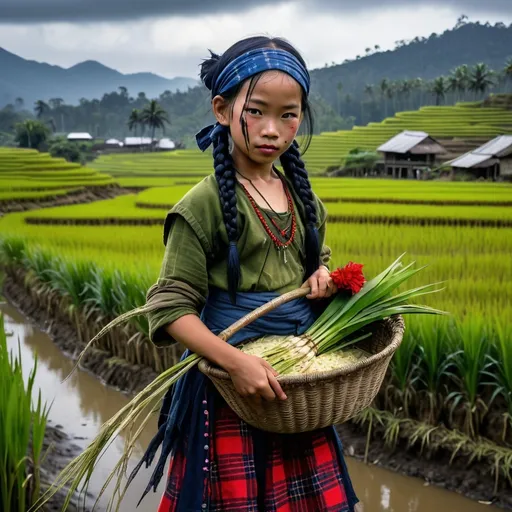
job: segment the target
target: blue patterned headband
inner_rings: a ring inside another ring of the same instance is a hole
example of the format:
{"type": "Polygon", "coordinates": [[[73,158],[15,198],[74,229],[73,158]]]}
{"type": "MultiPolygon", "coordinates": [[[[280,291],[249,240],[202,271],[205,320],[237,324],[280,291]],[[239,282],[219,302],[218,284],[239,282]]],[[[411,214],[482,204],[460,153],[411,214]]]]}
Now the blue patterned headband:
{"type": "MultiPolygon", "coordinates": [[[[264,71],[271,70],[277,70],[282,71],[288,74],[296,80],[307,94],[309,94],[310,86],[310,76],[307,70],[294,55],[284,50],[267,48],[262,48],[249,51],[230,62],[222,71],[217,78],[212,88],[212,97],[225,93],[248,78],[264,71]]],[[[224,127],[218,123],[205,127],[196,136],[196,140],[200,149],[204,151],[209,147],[213,140],[224,127]]]]}

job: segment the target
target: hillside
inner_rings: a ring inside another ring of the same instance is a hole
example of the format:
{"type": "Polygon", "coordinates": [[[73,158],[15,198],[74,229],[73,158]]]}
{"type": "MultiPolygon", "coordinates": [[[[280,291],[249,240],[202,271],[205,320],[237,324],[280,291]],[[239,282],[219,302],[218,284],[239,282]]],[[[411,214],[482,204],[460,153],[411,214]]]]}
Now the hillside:
{"type": "Polygon", "coordinates": [[[37,100],[42,99],[47,101],[51,98],[62,98],[65,103],[77,104],[81,98],[101,98],[104,93],[116,90],[121,86],[126,87],[131,95],[136,96],[139,92],[144,91],[148,97],[155,97],[167,90],[174,92],[178,90],[184,91],[198,84],[194,78],[180,77],[167,79],[152,73],[146,73],[124,74],[94,61],[85,61],[67,69],[57,66],[24,59],[0,47],[0,69],[10,71],[0,76],[0,108],[8,103],[13,103],[17,97],[23,98],[26,105],[31,105],[37,100]]]}
{"type": "MultiPolygon", "coordinates": [[[[337,84],[342,82],[342,95],[349,93],[355,97],[362,97],[366,84],[378,85],[383,78],[390,80],[420,78],[427,80],[446,75],[457,66],[463,64],[470,66],[482,62],[496,70],[502,70],[507,59],[512,57],[512,25],[508,27],[502,24],[492,26],[482,25],[478,23],[469,23],[440,34],[433,34],[427,39],[418,38],[391,51],[379,52],[342,64],[312,71],[313,89],[334,107],[338,99],[337,84]]],[[[376,94],[381,94],[377,89],[376,94]]]]}

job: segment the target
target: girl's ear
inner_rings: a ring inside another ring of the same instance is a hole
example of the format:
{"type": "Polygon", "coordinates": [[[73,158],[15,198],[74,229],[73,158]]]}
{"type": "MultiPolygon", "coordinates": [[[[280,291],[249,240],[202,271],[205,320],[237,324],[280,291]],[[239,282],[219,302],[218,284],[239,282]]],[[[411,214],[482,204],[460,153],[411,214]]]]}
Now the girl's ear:
{"type": "Polygon", "coordinates": [[[229,104],[222,96],[218,95],[212,99],[212,109],[215,116],[220,125],[229,126],[229,104]]]}

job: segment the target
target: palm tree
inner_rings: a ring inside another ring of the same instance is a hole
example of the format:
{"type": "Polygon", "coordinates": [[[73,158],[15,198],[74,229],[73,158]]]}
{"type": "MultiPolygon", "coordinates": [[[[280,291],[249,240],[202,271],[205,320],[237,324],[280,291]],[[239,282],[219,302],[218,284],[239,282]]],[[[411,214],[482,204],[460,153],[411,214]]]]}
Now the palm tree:
{"type": "Polygon", "coordinates": [[[436,99],[436,105],[440,105],[441,100],[444,99],[446,90],[447,90],[447,85],[444,77],[442,76],[435,79],[432,83],[430,88],[430,92],[435,95],[436,99]]]}
{"type": "Polygon", "coordinates": [[[455,68],[455,74],[459,82],[458,90],[464,98],[465,97],[469,84],[469,67],[465,64],[459,66],[455,68]]]}
{"type": "Polygon", "coordinates": [[[51,98],[48,103],[52,109],[56,109],[60,107],[64,104],[64,100],[61,98],[51,98]]]}
{"type": "Polygon", "coordinates": [[[469,80],[469,89],[475,93],[475,98],[479,93],[482,97],[486,93],[487,89],[494,84],[493,79],[492,81],[493,71],[487,67],[486,63],[479,63],[474,66],[471,73],[469,80]]]}
{"type": "Polygon", "coordinates": [[[155,134],[156,128],[161,128],[163,131],[166,123],[170,124],[167,113],[156,100],[152,99],[150,103],[145,106],[141,113],[141,121],[146,125],[151,128],[152,132],[151,139],[153,141],[155,134]]]}
{"type": "Polygon", "coordinates": [[[505,78],[506,82],[512,82],[512,57],[510,57],[506,62],[504,69],[503,67],[503,71],[505,78]]]}
{"type": "Polygon", "coordinates": [[[15,100],[15,105],[18,110],[20,110],[22,109],[24,105],[24,101],[23,98],[19,97],[18,96],[15,100]]]}
{"type": "Polygon", "coordinates": [[[387,117],[387,103],[386,98],[389,87],[388,79],[387,78],[383,78],[380,83],[379,86],[382,99],[384,103],[384,116],[387,117]]]}
{"type": "Polygon", "coordinates": [[[459,81],[456,75],[452,72],[447,78],[446,80],[447,82],[447,86],[446,90],[452,92],[454,97],[454,102],[458,102],[458,95],[459,81]]]}
{"type": "Polygon", "coordinates": [[[364,93],[368,95],[371,98],[373,98],[374,89],[374,85],[372,84],[366,84],[364,89],[364,93]]]}
{"type": "Polygon", "coordinates": [[[141,123],[141,112],[137,109],[132,109],[132,110],[128,119],[128,125],[129,131],[135,130],[134,131],[136,137],[137,134],[137,128],[141,123]]]}
{"type": "Polygon", "coordinates": [[[47,103],[46,103],[42,100],[36,100],[34,110],[38,119],[40,119],[49,109],[49,107],[47,103]]]}
{"type": "Polygon", "coordinates": [[[342,116],[341,107],[341,95],[343,90],[343,86],[342,82],[338,82],[337,85],[337,111],[338,115],[342,116]]]}

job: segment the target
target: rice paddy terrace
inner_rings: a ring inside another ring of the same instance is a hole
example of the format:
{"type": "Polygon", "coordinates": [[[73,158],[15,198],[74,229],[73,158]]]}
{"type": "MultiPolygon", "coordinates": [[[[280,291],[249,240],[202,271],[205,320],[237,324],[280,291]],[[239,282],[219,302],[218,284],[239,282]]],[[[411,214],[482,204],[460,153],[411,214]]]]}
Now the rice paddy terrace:
{"type": "MultiPolygon", "coordinates": [[[[448,318],[410,318],[403,345],[393,360],[384,386],[372,412],[374,422],[384,424],[391,443],[410,434],[411,425],[417,425],[416,439],[428,444],[434,428],[443,438],[438,445],[470,458],[479,449],[483,460],[489,460],[489,471],[494,471],[501,487],[512,477],[512,321],[512,185],[498,183],[420,182],[393,180],[365,180],[317,177],[312,180],[315,192],[325,201],[330,215],[327,231],[327,242],[333,250],[333,266],[342,265],[350,260],[363,263],[366,276],[373,276],[405,251],[406,260],[429,266],[409,285],[419,286],[428,282],[444,282],[445,289],[438,294],[425,297],[424,303],[449,312],[448,318]]],[[[24,271],[30,271],[32,288],[60,293],[76,312],[86,303],[99,315],[108,318],[142,304],[148,289],[158,278],[163,257],[162,226],[166,212],[194,185],[175,178],[173,186],[154,188],[89,204],[64,206],[6,215],[0,219],[0,246],[5,261],[23,262],[24,271]]],[[[127,344],[123,333],[99,342],[98,348],[132,364],[142,364],[159,371],[173,363],[174,354],[155,350],[147,340],[147,324],[139,318],[127,344]]],[[[80,335],[85,339],[98,329],[89,327],[80,335]]]]}
{"type": "Polygon", "coordinates": [[[92,169],[57,158],[52,158],[49,154],[41,153],[35,150],[28,150],[0,148],[0,211],[24,210],[48,204],[65,204],[83,202],[104,197],[113,197],[113,189],[119,188],[112,177],[92,169]]]}
{"type": "MultiPolygon", "coordinates": [[[[357,126],[348,131],[327,132],[314,136],[310,146],[304,157],[309,172],[314,175],[321,175],[329,166],[340,166],[349,152],[355,148],[374,150],[389,139],[404,130],[418,130],[425,131],[445,144],[448,152],[445,159],[459,155],[500,134],[512,134],[512,110],[500,106],[484,107],[478,103],[461,103],[454,106],[427,106],[415,111],[401,112],[378,123],[370,123],[366,126],[357,126]]],[[[107,173],[118,179],[121,186],[132,187],[166,186],[168,178],[194,178],[210,174],[212,162],[210,152],[203,153],[196,149],[190,149],[164,153],[116,154],[100,156],[91,166],[101,172],[107,173]]]]}

